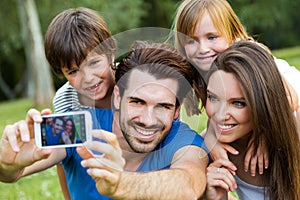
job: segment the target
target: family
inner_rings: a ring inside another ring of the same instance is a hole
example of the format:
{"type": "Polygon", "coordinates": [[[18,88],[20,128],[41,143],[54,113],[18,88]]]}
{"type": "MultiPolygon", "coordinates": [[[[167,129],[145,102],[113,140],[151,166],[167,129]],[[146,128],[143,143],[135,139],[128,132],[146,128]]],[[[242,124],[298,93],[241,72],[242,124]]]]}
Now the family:
{"type": "Polygon", "coordinates": [[[42,122],[42,115],[51,113],[50,109],[39,111],[33,108],[28,111],[25,119],[5,127],[0,142],[0,182],[13,182],[56,165],[58,174],[65,199],[229,199],[234,191],[242,200],[263,199],[300,199],[300,102],[298,98],[300,94],[300,72],[283,60],[275,58],[266,46],[256,41],[248,35],[227,0],[183,0],[179,6],[172,27],[175,39],[174,44],[145,41],[136,41],[120,61],[116,62],[117,45],[101,16],[96,12],[87,8],[68,9],[58,14],[51,22],[45,36],[45,55],[52,69],[59,76],[63,76],[69,81],[58,90],[53,100],[54,113],[60,113],[79,110],[87,110],[91,112],[93,120],[92,140],[79,147],[44,149],[37,148],[35,143],[33,124],[42,122]],[[190,115],[201,113],[204,109],[208,117],[207,127],[201,134],[193,130],[181,119],[180,111],[183,106],[190,115]]]}

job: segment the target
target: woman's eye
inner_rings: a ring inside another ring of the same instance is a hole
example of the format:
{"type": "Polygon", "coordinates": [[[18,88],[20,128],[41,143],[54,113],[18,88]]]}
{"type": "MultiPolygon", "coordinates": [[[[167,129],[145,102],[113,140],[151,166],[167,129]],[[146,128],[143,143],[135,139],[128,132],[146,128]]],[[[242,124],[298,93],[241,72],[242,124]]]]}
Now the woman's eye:
{"type": "Polygon", "coordinates": [[[189,39],[187,42],[187,44],[192,44],[196,43],[196,40],[194,39],[189,39]]]}
{"type": "Polygon", "coordinates": [[[213,95],[209,94],[208,93],[207,97],[211,102],[215,102],[219,100],[213,95]]]}
{"type": "Polygon", "coordinates": [[[246,105],[246,103],[244,102],[239,101],[235,101],[234,103],[233,101],[233,105],[237,106],[238,107],[245,107],[246,105]]]}

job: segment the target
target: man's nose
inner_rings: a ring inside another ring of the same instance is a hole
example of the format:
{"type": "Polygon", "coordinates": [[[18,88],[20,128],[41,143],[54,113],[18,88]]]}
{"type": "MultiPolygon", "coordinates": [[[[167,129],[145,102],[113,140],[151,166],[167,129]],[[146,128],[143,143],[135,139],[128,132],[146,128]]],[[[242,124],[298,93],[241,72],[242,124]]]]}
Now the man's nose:
{"type": "Polygon", "coordinates": [[[153,125],[157,123],[156,114],[155,116],[154,109],[152,107],[148,107],[144,109],[140,116],[140,120],[138,120],[146,126],[150,126],[153,125]]]}

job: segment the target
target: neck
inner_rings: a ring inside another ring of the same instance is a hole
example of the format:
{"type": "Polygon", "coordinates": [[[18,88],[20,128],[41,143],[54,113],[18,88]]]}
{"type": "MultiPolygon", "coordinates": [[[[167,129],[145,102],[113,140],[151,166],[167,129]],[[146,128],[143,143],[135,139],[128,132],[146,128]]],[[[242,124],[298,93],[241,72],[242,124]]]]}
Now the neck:
{"type": "Polygon", "coordinates": [[[246,150],[251,136],[253,134],[248,134],[242,138],[239,139],[229,144],[233,147],[240,152],[242,151],[242,152],[246,150]]]}
{"type": "Polygon", "coordinates": [[[111,109],[111,95],[106,95],[106,97],[105,97],[100,100],[94,100],[82,95],[79,92],[78,94],[78,98],[81,105],[92,107],[100,108],[111,109]]]}
{"type": "Polygon", "coordinates": [[[229,154],[229,160],[235,164],[237,168],[237,170],[236,172],[238,177],[245,182],[246,182],[249,184],[255,185],[258,186],[262,186],[264,185],[263,182],[264,175],[259,175],[257,169],[256,170],[256,174],[255,176],[251,176],[250,171],[250,165],[248,172],[245,172],[244,169],[244,162],[245,156],[247,152],[249,144],[250,139],[252,135],[253,134],[248,134],[248,135],[242,138],[237,140],[232,143],[229,144],[236,149],[239,153],[240,154],[236,155],[229,154]]]}

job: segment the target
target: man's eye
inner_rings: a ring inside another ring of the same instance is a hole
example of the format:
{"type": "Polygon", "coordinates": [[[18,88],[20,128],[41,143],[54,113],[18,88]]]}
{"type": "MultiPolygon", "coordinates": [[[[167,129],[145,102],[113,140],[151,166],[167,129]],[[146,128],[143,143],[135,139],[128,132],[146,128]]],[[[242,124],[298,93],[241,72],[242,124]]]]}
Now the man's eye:
{"type": "Polygon", "coordinates": [[[162,109],[170,110],[173,106],[165,104],[160,104],[155,107],[162,109]]]}
{"type": "Polygon", "coordinates": [[[142,101],[136,100],[130,100],[129,103],[138,105],[142,105],[142,101]]]}

